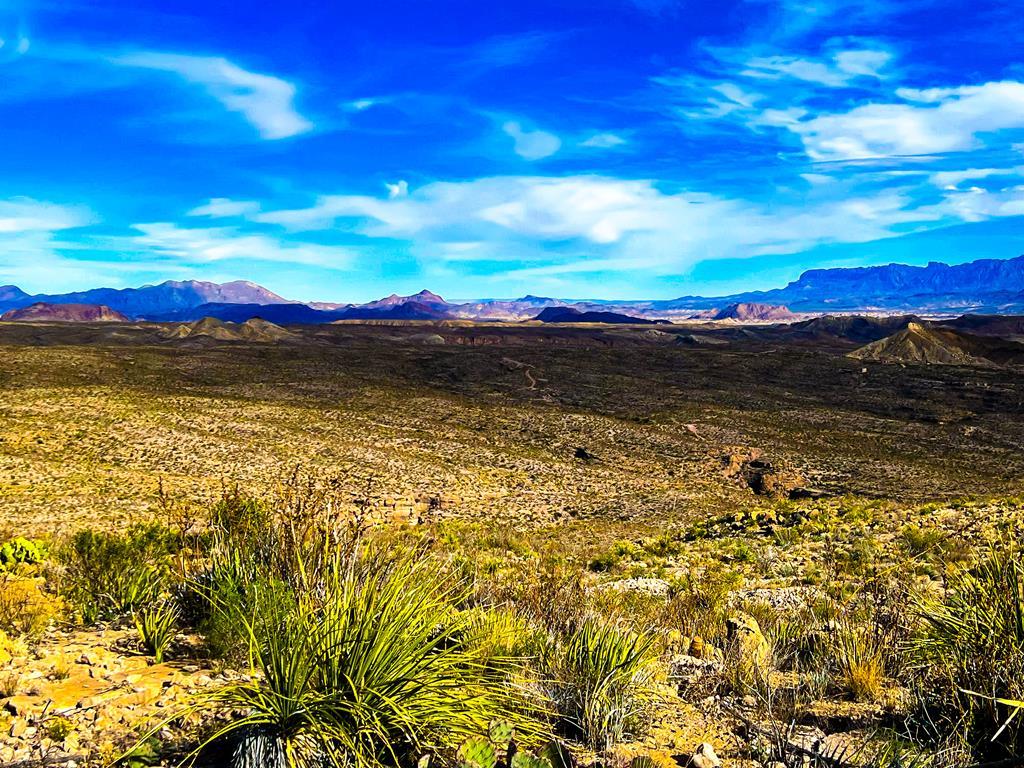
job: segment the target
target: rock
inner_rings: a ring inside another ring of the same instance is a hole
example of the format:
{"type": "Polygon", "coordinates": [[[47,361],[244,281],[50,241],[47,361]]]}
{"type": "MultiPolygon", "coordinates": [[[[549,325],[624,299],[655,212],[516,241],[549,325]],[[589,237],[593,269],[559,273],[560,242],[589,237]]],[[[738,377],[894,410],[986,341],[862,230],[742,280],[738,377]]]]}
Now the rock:
{"type": "Polygon", "coordinates": [[[26,717],[31,710],[41,702],[38,697],[22,695],[16,695],[6,699],[3,706],[7,712],[17,717],[26,717]]]}
{"type": "Polygon", "coordinates": [[[608,583],[607,587],[618,591],[631,592],[637,592],[652,596],[661,597],[667,596],[671,588],[670,584],[665,580],[657,578],[651,578],[637,577],[633,578],[623,579],[608,583]]]}
{"type": "Polygon", "coordinates": [[[705,742],[700,744],[694,752],[690,760],[689,765],[693,768],[719,768],[722,764],[721,760],[717,755],[713,747],[710,743],[705,742]]]}
{"type": "Polygon", "coordinates": [[[698,659],[718,661],[722,661],[723,657],[721,650],[712,645],[706,643],[704,639],[699,636],[694,636],[690,642],[688,650],[689,655],[698,659]]]}
{"type": "Polygon", "coordinates": [[[737,612],[727,620],[727,625],[730,658],[735,666],[736,675],[739,681],[747,685],[755,685],[766,680],[771,668],[772,649],[770,644],[763,634],[757,621],[751,615],[741,612],[737,612]]]}
{"type": "Polygon", "coordinates": [[[805,498],[818,492],[806,489],[806,479],[797,472],[777,465],[763,458],[763,452],[759,449],[751,448],[725,453],[720,459],[724,476],[728,478],[738,478],[756,494],[780,499],[800,496],[805,498]]]}

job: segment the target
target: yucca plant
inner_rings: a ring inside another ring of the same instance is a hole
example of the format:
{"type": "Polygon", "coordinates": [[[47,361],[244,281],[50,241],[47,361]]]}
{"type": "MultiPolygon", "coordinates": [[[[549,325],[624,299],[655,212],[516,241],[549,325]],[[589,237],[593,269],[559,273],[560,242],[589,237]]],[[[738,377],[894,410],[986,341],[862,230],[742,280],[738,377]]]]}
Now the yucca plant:
{"type": "Polygon", "coordinates": [[[654,636],[634,631],[590,617],[568,636],[554,644],[547,654],[547,664],[551,679],[551,697],[561,717],[562,724],[569,733],[595,749],[606,749],[640,730],[656,697],[657,659],[654,636]]]}
{"type": "Polygon", "coordinates": [[[174,604],[167,601],[158,601],[135,612],[133,618],[143,647],[154,659],[157,664],[162,663],[167,649],[176,636],[176,624],[179,616],[177,608],[174,604]]]}
{"type": "Polygon", "coordinates": [[[958,571],[951,577],[943,600],[922,601],[916,606],[923,629],[912,642],[910,651],[928,688],[933,708],[945,713],[952,727],[957,728],[966,741],[987,753],[993,750],[993,739],[1012,756],[1024,757],[1024,732],[1017,719],[1007,722],[1007,703],[1024,699],[1024,559],[1014,545],[993,546],[975,567],[958,571]]]}
{"type": "Polygon", "coordinates": [[[310,766],[314,765],[397,766],[426,751],[453,754],[458,744],[471,735],[486,732],[489,722],[500,717],[512,722],[519,738],[529,742],[544,730],[537,710],[522,687],[523,667],[514,659],[496,656],[491,648],[484,653],[470,630],[473,616],[456,608],[466,599],[466,586],[439,574],[437,566],[408,551],[392,557],[375,552],[336,557],[327,569],[317,560],[317,579],[307,580],[305,564],[299,558],[291,585],[266,577],[250,583],[242,599],[221,600],[213,607],[244,638],[255,674],[254,681],[228,686],[199,703],[201,707],[244,713],[217,731],[209,741],[234,739],[236,765],[310,766]]]}

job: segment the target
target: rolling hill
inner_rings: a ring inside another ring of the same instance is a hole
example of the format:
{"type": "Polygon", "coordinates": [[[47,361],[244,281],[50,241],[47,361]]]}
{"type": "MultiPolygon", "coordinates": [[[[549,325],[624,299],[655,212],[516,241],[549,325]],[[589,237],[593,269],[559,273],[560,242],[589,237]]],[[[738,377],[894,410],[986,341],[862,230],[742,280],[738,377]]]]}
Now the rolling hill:
{"type": "Polygon", "coordinates": [[[875,362],[971,366],[986,367],[1024,362],[1024,345],[998,338],[979,336],[940,326],[910,322],[905,329],[873,342],[848,354],[853,359],[875,362]]]}

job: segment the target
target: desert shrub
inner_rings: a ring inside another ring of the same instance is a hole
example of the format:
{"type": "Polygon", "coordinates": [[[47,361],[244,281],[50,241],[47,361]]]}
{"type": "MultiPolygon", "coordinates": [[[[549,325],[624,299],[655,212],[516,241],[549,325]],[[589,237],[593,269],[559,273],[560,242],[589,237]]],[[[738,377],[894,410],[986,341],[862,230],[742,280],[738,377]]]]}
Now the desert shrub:
{"type": "Polygon", "coordinates": [[[907,524],[900,532],[901,543],[911,557],[931,560],[936,559],[941,555],[949,538],[947,533],[935,528],[923,528],[914,524],[907,524]]]}
{"type": "Polygon", "coordinates": [[[57,716],[46,720],[43,727],[47,737],[53,741],[58,742],[64,741],[67,737],[75,729],[70,719],[61,716],[57,716]]]}
{"type": "Polygon", "coordinates": [[[537,568],[517,571],[496,582],[479,582],[475,585],[474,597],[477,602],[489,606],[514,605],[517,611],[528,620],[549,632],[557,634],[570,633],[576,629],[588,614],[590,599],[580,573],[557,563],[542,563],[537,568]]]}
{"type": "Polygon", "coordinates": [[[8,698],[17,695],[20,691],[22,679],[20,673],[14,670],[8,670],[10,671],[0,672],[0,699],[8,698]]]}
{"type": "Polygon", "coordinates": [[[916,609],[922,625],[920,633],[911,640],[910,653],[922,676],[929,702],[934,709],[945,716],[946,726],[970,744],[979,745],[989,742],[998,734],[997,742],[1011,755],[1024,757],[1024,730],[1016,719],[1002,727],[1012,710],[997,699],[1024,700],[1024,559],[1015,545],[994,545],[974,567],[960,569],[952,573],[943,599],[918,600],[916,609]]]}
{"type": "Polygon", "coordinates": [[[0,570],[9,570],[21,565],[39,565],[45,558],[45,551],[41,544],[22,537],[17,537],[6,542],[0,548],[0,570]]]}
{"type": "Polygon", "coordinates": [[[58,583],[60,591],[86,623],[127,615],[157,600],[165,587],[172,558],[180,539],[167,529],[155,524],[136,526],[121,534],[85,529],[74,534],[58,551],[58,557],[64,569],[58,583]]]}
{"type": "Polygon", "coordinates": [[[741,578],[736,572],[716,564],[699,571],[695,570],[679,575],[670,582],[669,597],[659,624],[663,626],[677,628],[685,635],[701,637],[707,639],[722,635],[729,608],[728,602],[730,593],[738,584],[741,578]]]}
{"type": "Polygon", "coordinates": [[[31,639],[38,638],[59,612],[60,603],[44,591],[41,580],[14,576],[10,574],[0,574],[0,631],[31,639]]]}
{"type": "Polygon", "coordinates": [[[884,651],[876,634],[867,626],[858,626],[845,621],[837,633],[832,656],[836,667],[837,674],[836,678],[844,691],[859,701],[873,701],[877,699],[882,690],[885,679],[885,660],[884,651]]]}
{"type": "Polygon", "coordinates": [[[654,636],[625,629],[616,624],[590,617],[569,635],[553,642],[546,655],[545,663],[552,698],[563,731],[596,749],[607,749],[626,738],[643,732],[650,721],[650,713],[656,699],[658,665],[654,636]]]}
{"type": "Polygon", "coordinates": [[[166,651],[176,635],[176,625],[178,618],[178,609],[173,603],[166,601],[159,601],[143,607],[136,611],[133,618],[143,647],[154,659],[157,664],[162,663],[166,651]]]}
{"type": "Polygon", "coordinates": [[[476,641],[473,614],[459,609],[469,592],[463,583],[446,578],[435,563],[409,552],[386,556],[377,551],[336,554],[330,563],[317,561],[315,570],[299,556],[292,579],[285,580],[256,562],[257,575],[243,590],[218,592],[212,607],[244,642],[256,673],[254,680],[225,687],[202,702],[202,707],[249,714],[231,719],[211,740],[234,739],[237,759],[256,765],[286,757],[289,765],[321,764],[392,765],[429,750],[451,753],[465,737],[483,732],[498,716],[512,721],[526,742],[541,730],[535,706],[529,703],[521,684],[523,666],[476,641]]]}

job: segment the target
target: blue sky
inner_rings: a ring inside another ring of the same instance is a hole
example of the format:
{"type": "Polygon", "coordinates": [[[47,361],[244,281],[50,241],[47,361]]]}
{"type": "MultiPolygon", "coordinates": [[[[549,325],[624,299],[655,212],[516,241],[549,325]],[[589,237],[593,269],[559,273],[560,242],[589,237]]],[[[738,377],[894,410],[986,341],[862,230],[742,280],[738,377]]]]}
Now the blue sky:
{"type": "Polygon", "coordinates": [[[254,280],[292,298],[349,301],[428,287],[450,298],[509,297],[530,293],[584,298],[658,298],[774,287],[812,267],[1014,256],[1024,251],[1024,17],[1014,3],[955,0],[520,0],[509,2],[244,3],[175,1],[0,0],[0,280],[34,292],[138,285],[165,279],[254,280]]]}

